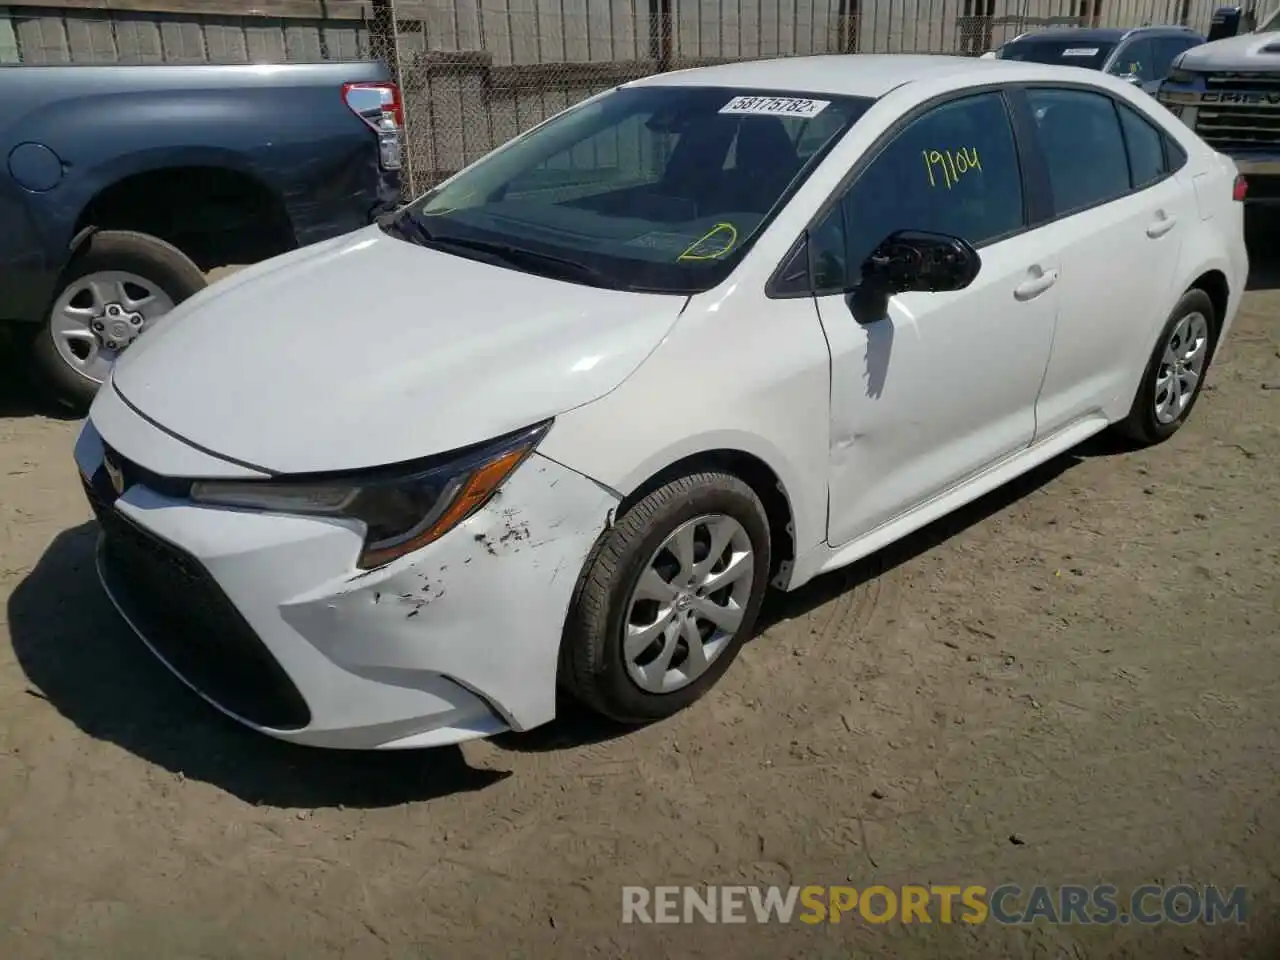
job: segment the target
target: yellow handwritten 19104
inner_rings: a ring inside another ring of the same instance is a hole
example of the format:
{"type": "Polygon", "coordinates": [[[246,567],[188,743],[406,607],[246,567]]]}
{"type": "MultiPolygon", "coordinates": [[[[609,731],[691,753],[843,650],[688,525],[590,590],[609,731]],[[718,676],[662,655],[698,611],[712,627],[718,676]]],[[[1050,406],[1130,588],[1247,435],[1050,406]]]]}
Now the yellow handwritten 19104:
{"type": "Polygon", "coordinates": [[[922,155],[931,187],[937,187],[940,182],[950,190],[963,175],[971,171],[982,171],[978,152],[975,147],[961,148],[954,150],[923,150],[922,155]],[[935,167],[940,171],[940,177],[935,177],[935,167]]]}

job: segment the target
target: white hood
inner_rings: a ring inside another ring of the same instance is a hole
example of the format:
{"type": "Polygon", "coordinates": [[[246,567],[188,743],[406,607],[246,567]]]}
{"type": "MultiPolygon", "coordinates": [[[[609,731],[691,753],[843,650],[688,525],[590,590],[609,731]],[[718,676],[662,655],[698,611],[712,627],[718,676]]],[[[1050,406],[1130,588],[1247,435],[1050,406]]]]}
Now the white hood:
{"type": "Polygon", "coordinates": [[[275,472],[296,473],[353,469],[411,460],[489,439],[597,399],[626,379],[665,336],[685,303],[686,297],[612,291],[544,278],[416,246],[369,228],[253,266],[191,298],[133,346],[115,366],[113,386],[134,408],[166,430],[210,452],[275,472]]]}
{"type": "Polygon", "coordinates": [[[1280,70],[1280,32],[1248,34],[1226,38],[1194,47],[1187,51],[1177,63],[1178,68],[1196,72],[1280,70]]]}

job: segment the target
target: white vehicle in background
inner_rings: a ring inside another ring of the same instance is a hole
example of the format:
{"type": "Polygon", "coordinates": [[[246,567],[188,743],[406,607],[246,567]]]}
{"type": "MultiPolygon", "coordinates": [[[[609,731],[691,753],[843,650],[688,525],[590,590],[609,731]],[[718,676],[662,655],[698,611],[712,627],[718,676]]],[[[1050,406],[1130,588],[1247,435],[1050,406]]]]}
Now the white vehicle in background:
{"type": "Polygon", "coordinates": [[[117,607],[159,657],[212,704],[259,731],[302,744],[352,748],[428,747],[552,720],[558,685],[607,716],[633,723],[665,717],[691,704],[721,677],[750,635],[766,588],[791,590],[891,543],[1111,426],[1143,445],[1163,441],[1186,420],[1244,293],[1247,265],[1235,169],[1138,90],[1102,73],[1016,62],[896,55],[782,59],[659,74],[598,95],[518,137],[377,226],[252,267],[192,298],[118,363],[78,440],[74,457],[102,528],[98,570],[117,607]]]}
{"type": "Polygon", "coordinates": [[[1226,36],[1190,50],[1175,61],[1170,72],[1156,93],[1157,99],[1216,150],[1232,158],[1248,182],[1248,205],[1273,207],[1280,206],[1280,7],[1264,18],[1256,31],[1232,36],[1241,15],[1238,7],[1218,11],[1210,38],[1225,32],[1226,36]]]}

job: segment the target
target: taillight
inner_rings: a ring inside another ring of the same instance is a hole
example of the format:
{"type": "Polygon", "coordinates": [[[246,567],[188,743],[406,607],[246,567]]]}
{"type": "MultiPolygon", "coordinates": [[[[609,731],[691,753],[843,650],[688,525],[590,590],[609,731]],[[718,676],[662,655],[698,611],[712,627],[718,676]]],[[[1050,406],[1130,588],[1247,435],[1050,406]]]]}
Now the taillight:
{"type": "Polygon", "coordinates": [[[389,82],[361,82],[345,83],[342,88],[342,97],[347,106],[378,136],[381,166],[388,170],[399,170],[401,165],[401,133],[404,123],[403,106],[398,85],[389,82]]]}
{"type": "Polygon", "coordinates": [[[1232,197],[1235,202],[1245,202],[1248,189],[1247,180],[1243,175],[1237,174],[1234,181],[1232,197]]]}

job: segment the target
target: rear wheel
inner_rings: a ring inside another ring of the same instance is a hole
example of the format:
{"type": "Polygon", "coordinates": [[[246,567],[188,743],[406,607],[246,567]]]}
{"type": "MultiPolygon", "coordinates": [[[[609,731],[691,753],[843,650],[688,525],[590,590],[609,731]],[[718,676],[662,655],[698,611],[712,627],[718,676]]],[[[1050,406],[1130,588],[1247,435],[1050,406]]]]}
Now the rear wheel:
{"type": "Polygon", "coordinates": [[[1200,394],[1214,350],[1219,319],[1209,296],[1203,290],[1193,289],[1184,294],[1175,306],[1155,345],[1128,416],[1116,426],[1118,431],[1132,441],[1141,445],[1154,445],[1173,435],[1188,418],[1200,394]]]}
{"type": "Polygon", "coordinates": [[[36,336],[33,347],[37,369],[58,400],[80,411],[88,406],[119,355],[177,305],[207,285],[201,270],[175,247],[149,235],[125,231],[103,231],[94,234],[64,272],[58,292],[42,330],[36,336]]]}
{"type": "Polygon", "coordinates": [[[630,508],[604,536],[588,560],[566,628],[562,658],[562,679],[570,692],[598,712],[621,722],[640,723],[669,716],[695,701],[720,679],[751,632],[769,578],[770,547],[768,517],[756,493],[738,477],[720,473],[697,473],[667,483],[630,508]]]}

